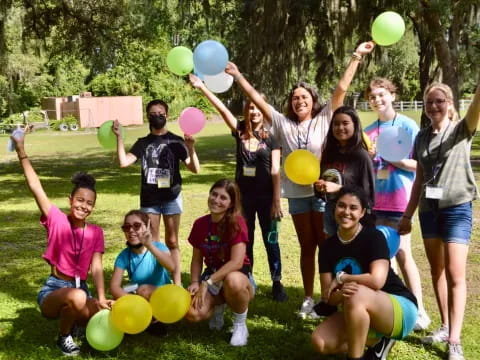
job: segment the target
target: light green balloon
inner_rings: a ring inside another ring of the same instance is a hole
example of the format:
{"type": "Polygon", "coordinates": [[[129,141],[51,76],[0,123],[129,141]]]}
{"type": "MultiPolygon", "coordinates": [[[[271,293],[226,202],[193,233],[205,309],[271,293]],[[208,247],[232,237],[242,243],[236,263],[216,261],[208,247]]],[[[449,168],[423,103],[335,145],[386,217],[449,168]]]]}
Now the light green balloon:
{"type": "Polygon", "coordinates": [[[372,25],[372,37],[376,44],[383,46],[388,46],[393,44],[399,41],[402,37],[405,31],[405,24],[403,19],[397,12],[388,11],[379,15],[374,21],[372,25]]]}
{"type": "MultiPolygon", "coordinates": [[[[112,128],[113,120],[110,120],[103,123],[99,128],[97,133],[97,137],[99,142],[104,148],[109,149],[116,149],[117,138],[112,128]]],[[[124,127],[120,127],[121,129],[121,135],[123,140],[125,140],[125,131],[124,127]]]]}
{"type": "Polygon", "coordinates": [[[86,330],[86,338],[91,347],[97,350],[104,351],[109,351],[117,347],[123,339],[124,333],[117,329],[112,323],[110,319],[110,310],[105,309],[96,313],[89,321],[86,330]]]}
{"type": "Polygon", "coordinates": [[[168,68],[174,73],[181,76],[185,75],[189,73],[193,70],[194,66],[193,59],[193,54],[191,50],[182,46],[178,46],[172,49],[171,49],[167,56],[167,60],[166,58],[168,68]]]}

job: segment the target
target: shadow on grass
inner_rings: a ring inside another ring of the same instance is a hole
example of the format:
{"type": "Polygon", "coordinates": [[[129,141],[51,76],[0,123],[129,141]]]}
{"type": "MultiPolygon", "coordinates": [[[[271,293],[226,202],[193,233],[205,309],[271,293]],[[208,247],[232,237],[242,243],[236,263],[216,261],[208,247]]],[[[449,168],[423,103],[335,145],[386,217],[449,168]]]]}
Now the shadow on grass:
{"type": "MultiPolygon", "coordinates": [[[[55,156],[30,156],[33,165],[40,177],[44,188],[49,197],[65,197],[69,195],[72,187],[70,179],[73,174],[79,171],[89,171],[97,180],[97,190],[99,194],[123,194],[138,195],[140,191],[140,167],[136,165],[122,169],[118,166],[115,153],[105,151],[101,152],[96,147],[91,147],[70,152],[55,153],[55,156]]],[[[202,165],[209,169],[208,173],[192,174],[182,166],[182,176],[184,180],[184,185],[199,184],[212,184],[221,177],[233,177],[235,166],[235,146],[232,138],[227,135],[201,137],[195,146],[202,165]]],[[[0,201],[24,200],[31,197],[25,182],[21,168],[17,160],[2,164],[0,168],[0,195],[0,201]]]]}

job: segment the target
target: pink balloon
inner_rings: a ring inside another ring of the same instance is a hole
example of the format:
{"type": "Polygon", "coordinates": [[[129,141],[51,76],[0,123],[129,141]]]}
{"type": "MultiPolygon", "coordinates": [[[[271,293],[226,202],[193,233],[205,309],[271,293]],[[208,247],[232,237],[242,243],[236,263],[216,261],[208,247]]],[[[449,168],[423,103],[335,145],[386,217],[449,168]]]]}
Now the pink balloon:
{"type": "Polygon", "coordinates": [[[188,107],[181,112],[179,119],[179,125],[181,129],[184,133],[189,135],[193,135],[201,131],[205,125],[206,120],[205,116],[201,110],[197,108],[193,107],[188,107]]]}

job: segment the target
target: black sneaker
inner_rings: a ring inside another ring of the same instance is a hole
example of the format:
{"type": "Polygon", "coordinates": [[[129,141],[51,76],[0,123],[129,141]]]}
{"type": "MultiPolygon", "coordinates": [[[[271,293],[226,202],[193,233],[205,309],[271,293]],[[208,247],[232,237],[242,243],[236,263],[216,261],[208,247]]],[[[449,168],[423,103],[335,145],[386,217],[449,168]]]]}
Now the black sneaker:
{"type": "Polygon", "coordinates": [[[71,333],[72,338],[78,338],[82,339],[85,338],[86,332],[86,328],[78,325],[74,325],[72,328],[71,333]]]}
{"type": "Polygon", "coordinates": [[[371,347],[365,352],[364,357],[365,360],[386,360],[388,356],[390,350],[394,344],[395,340],[390,338],[384,337],[382,337],[378,343],[371,347]]]}
{"type": "Polygon", "coordinates": [[[79,354],[80,353],[80,349],[78,345],[74,342],[72,337],[69,333],[69,335],[60,335],[57,341],[57,345],[65,356],[75,356],[79,354]]]}
{"type": "Polygon", "coordinates": [[[313,306],[312,312],[319,316],[320,317],[327,317],[331,315],[336,312],[337,312],[337,306],[331,305],[323,301],[319,301],[318,303],[313,306]]]}
{"type": "Polygon", "coordinates": [[[288,300],[288,295],[287,295],[283,286],[280,281],[274,281],[272,287],[272,296],[274,301],[280,302],[284,302],[288,300]]]}

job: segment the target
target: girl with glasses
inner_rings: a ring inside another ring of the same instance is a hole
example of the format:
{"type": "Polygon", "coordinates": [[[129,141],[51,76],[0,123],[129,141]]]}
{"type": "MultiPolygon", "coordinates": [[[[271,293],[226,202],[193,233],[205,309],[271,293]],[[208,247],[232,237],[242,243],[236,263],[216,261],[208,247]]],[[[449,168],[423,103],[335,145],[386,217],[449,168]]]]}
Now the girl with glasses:
{"type": "Polygon", "coordinates": [[[417,207],[419,208],[419,220],[425,248],[431,271],[432,281],[441,319],[441,326],[422,340],[426,343],[444,342],[449,344],[449,360],[464,360],[460,340],[467,295],[466,280],[466,265],[472,227],[472,201],[478,197],[478,192],[470,161],[470,152],[472,143],[480,118],[480,87],[479,85],[464,119],[458,122],[458,114],[454,106],[452,91],[446,84],[432,83],[424,92],[425,113],[431,120],[430,126],[421,130],[417,136],[414,146],[413,156],[418,163],[416,176],[409,202],[399,226],[399,233],[406,234],[411,233],[411,219],[417,207]]]}

